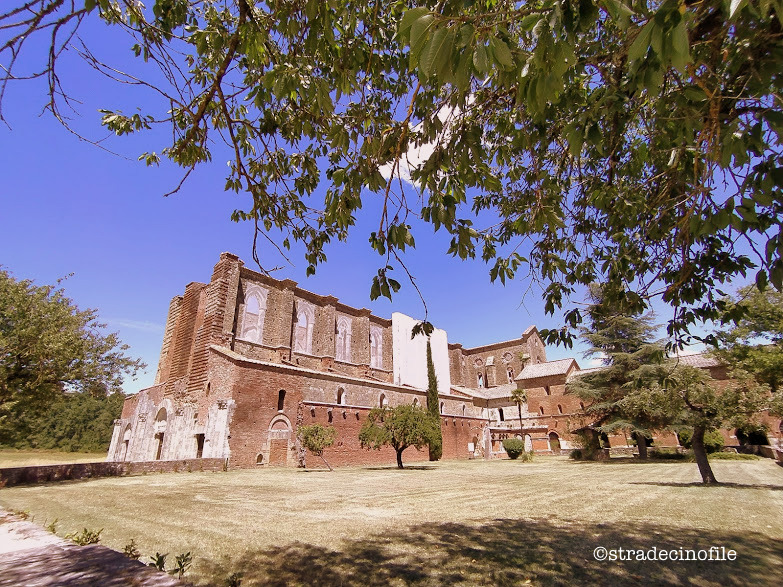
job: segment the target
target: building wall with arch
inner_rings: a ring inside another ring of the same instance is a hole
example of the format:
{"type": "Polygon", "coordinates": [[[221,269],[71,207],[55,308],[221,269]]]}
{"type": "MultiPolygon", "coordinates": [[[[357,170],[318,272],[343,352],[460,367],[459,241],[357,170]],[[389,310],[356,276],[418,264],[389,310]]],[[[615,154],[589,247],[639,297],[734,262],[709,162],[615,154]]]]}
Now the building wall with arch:
{"type": "MultiPolygon", "coordinates": [[[[188,283],[183,295],[171,299],[154,386],[127,397],[121,417],[116,421],[108,459],[133,461],[189,459],[198,457],[225,459],[230,467],[252,467],[274,463],[292,466],[301,462],[295,432],[300,425],[318,422],[337,428],[337,442],[325,455],[336,464],[394,462],[390,451],[366,451],[359,446],[358,433],[372,408],[414,403],[426,405],[426,386],[395,380],[395,352],[393,320],[373,315],[369,309],[349,307],[334,297],[306,291],[290,280],[279,280],[246,268],[235,255],[223,252],[208,283],[188,283]],[[165,427],[154,422],[161,407],[166,409],[165,427]],[[341,331],[344,344],[338,355],[336,344],[341,331]],[[282,409],[277,408],[281,390],[286,391],[282,409]],[[299,318],[305,313],[304,331],[299,318]]],[[[556,433],[563,453],[575,445],[574,431],[588,424],[578,398],[564,393],[571,367],[567,360],[549,362],[536,327],[529,327],[517,339],[471,348],[448,342],[444,331],[436,346],[442,354],[437,362],[452,381],[439,390],[439,408],[445,458],[504,457],[500,444],[507,435],[520,435],[537,451],[551,452],[551,433],[556,433]],[[525,389],[528,397],[521,422],[510,393],[518,387],[525,389]],[[477,387],[480,373],[485,387],[477,387]],[[549,373],[541,377],[530,376],[538,372],[549,373]]],[[[407,451],[405,460],[427,459],[426,452],[407,451]]],[[[611,446],[629,445],[627,437],[610,437],[611,446]]],[[[659,444],[676,444],[676,437],[660,435],[659,444]]],[[[780,437],[778,419],[769,424],[780,437]]]]}

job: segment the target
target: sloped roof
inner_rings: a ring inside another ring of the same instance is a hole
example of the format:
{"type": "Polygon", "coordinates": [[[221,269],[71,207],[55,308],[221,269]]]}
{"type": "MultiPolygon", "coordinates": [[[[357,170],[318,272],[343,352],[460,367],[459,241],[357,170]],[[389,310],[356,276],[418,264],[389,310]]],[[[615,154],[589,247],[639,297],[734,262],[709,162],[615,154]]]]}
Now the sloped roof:
{"type": "Polygon", "coordinates": [[[452,385],[451,390],[473,397],[477,397],[483,399],[500,399],[509,398],[513,390],[517,389],[516,383],[509,383],[487,388],[478,388],[478,389],[452,385]]]}
{"type": "Polygon", "coordinates": [[[683,355],[672,357],[672,361],[678,362],[679,365],[685,365],[700,368],[718,367],[722,364],[714,357],[706,353],[699,353],[701,354],[683,355]]]}
{"type": "Polygon", "coordinates": [[[597,372],[602,370],[606,368],[605,366],[597,366],[599,367],[594,367],[583,369],[577,370],[570,373],[567,377],[567,381],[571,381],[573,378],[597,372]]]}
{"type": "Polygon", "coordinates": [[[574,358],[568,358],[559,360],[529,365],[525,367],[515,379],[518,381],[545,377],[559,375],[565,375],[573,366],[580,369],[574,358]]]}

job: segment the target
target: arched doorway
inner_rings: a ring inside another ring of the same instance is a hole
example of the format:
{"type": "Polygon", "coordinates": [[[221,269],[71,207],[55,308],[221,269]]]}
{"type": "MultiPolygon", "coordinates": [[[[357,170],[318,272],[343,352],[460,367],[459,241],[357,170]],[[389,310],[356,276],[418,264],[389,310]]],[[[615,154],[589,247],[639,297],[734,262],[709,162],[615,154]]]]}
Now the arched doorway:
{"type": "Polygon", "coordinates": [[[532,452],[533,449],[532,440],[531,436],[529,434],[525,434],[524,437],[524,443],[525,451],[528,452],[532,452]]]}
{"type": "Polygon", "coordinates": [[[549,442],[550,450],[554,453],[558,454],[560,452],[561,448],[559,437],[555,431],[549,433],[549,442]]]}
{"type": "Polygon", "coordinates": [[[284,466],[287,464],[291,434],[291,426],[287,418],[281,417],[276,417],[270,424],[268,435],[269,457],[268,464],[272,466],[284,466]]]}
{"type": "Polygon", "coordinates": [[[131,436],[131,427],[129,423],[125,429],[122,442],[121,449],[120,461],[125,461],[128,456],[128,452],[129,444],[131,436]]]}
{"type": "Polygon", "coordinates": [[[156,416],[154,425],[155,441],[155,453],[154,460],[160,460],[163,452],[165,434],[167,427],[167,412],[166,408],[160,408],[156,416]]]}

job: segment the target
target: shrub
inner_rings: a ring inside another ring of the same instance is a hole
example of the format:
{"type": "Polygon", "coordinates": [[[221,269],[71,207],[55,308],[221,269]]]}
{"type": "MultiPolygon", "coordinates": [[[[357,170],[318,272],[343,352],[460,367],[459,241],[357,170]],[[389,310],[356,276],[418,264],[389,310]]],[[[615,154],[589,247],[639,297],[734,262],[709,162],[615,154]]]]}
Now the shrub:
{"type": "Polygon", "coordinates": [[[675,449],[658,448],[660,449],[654,449],[650,451],[650,457],[654,459],[669,460],[687,460],[690,455],[683,453],[679,452],[675,449]]]}
{"type": "Polygon", "coordinates": [[[165,563],[168,553],[162,554],[156,551],[156,555],[150,557],[151,561],[147,566],[153,567],[161,571],[165,572],[165,563]]]}
{"type": "Polygon", "coordinates": [[[709,459],[714,460],[757,460],[761,458],[756,455],[752,454],[733,453],[725,452],[716,452],[709,455],[709,459]]]}
{"type": "Polygon", "coordinates": [[[141,554],[137,547],[134,539],[131,539],[130,543],[126,544],[123,550],[124,555],[134,560],[138,560],[140,558],[141,554]]]}
{"type": "MultiPolygon", "coordinates": [[[[704,445],[706,453],[714,453],[720,451],[724,446],[724,439],[718,430],[711,430],[704,433],[704,445]]],[[[680,444],[684,447],[689,449],[692,448],[692,442],[691,440],[693,432],[691,428],[682,428],[677,433],[680,444]]]]}
{"type": "Polygon", "coordinates": [[[573,449],[569,454],[569,458],[575,460],[582,460],[584,459],[583,450],[581,449],[573,449]]]}
{"type": "Polygon", "coordinates": [[[185,573],[192,563],[192,557],[191,552],[187,552],[176,556],[175,559],[175,567],[169,571],[169,574],[176,575],[180,579],[182,579],[185,573]]]}
{"type": "Polygon", "coordinates": [[[518,438],[508,438],[502,441],[503,448],[511,459],[516,459],[525,452],[525,444],[523,440],[518,438]]]}
{"type": "Polygon", "coordinates": [[[532,451],[523,451],[519,456],[519,460],[523,462],[532,462],[534,455],[532,451]]]}
{"type": "Polygon", "coordinates": [[[102,533],[103,529],[96,531],[84,528],[81,533],[71,533],[66,535],[65,538],[71,540],[79,546],[84,546],[92,544],[96,544],[100,542],[100,534],[102,533]]]}

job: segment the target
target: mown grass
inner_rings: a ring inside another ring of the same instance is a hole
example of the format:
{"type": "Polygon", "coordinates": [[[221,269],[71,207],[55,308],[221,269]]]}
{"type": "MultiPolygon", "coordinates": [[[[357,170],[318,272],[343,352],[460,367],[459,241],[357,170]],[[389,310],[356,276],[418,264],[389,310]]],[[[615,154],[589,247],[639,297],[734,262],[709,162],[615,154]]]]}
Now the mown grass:
{"type": "Polygon", "coordinates": [[[47,465],[67,463],[99,462],[106,460],[106,452],[96,453],[64,452],[53,450],[39,450],[29,449],[25,450],[2,448],[0,451],[0,468],[47,465]]]}
{"type": "Polygon", "coordinates": [[[231,573],[243,573],[243,585],[459,585],[574,584],[783,585],[783,469],[769,460],[713,462],[713,468],[722,486],[702,487],[695,464],[674,462],[639,463],[630,459],[599,463],[572,462],[565,458],[538,458],[534,463],[469,461],[428,464],[400,471],[393,467],[345,468],[335,472],[271,469],[208,473],[163,474],[3,489],[0,493],[0,505],[8,509],[28,510],[39,520],[59,518],[58,534],[89,528],[104,529],[101,542],[119,550],[133,538],[143,554],[192,552],[195,560],[191,581],[221,585],[231,573]],[[597,547],[636,549],[725,546],[739,553],[735,562],[599,562],[592,554],[597,547]]]}

